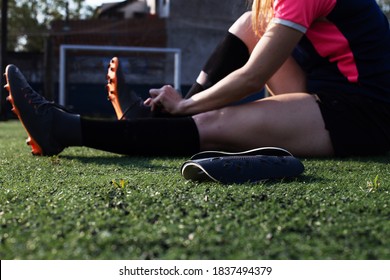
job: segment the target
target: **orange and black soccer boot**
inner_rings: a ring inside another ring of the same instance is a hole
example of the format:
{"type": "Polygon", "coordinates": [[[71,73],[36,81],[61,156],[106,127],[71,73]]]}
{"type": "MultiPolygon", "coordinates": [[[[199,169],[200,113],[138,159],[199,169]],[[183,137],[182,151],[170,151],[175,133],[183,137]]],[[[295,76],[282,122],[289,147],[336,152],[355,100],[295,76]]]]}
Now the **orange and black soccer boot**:
{"type": "Polygon", "coordinates": [[[50,156],[59,154],[64,148],[70,145],[81,143],[81,133],[80,116],[75,114],[70,113],[60,106],[47,100],[31,88],[27,81],[19,69],[13,65],[8,65],[5,71],[5,75],[7,83],[5,87],[9,94],[7,100],[11,102],[12,106],[12,111],[17,115],[28,135],[27,144],[31,147],[33,155],[37,155],[50,156]],[[76,139],[75,141],[67,139],[68,138],[76,139]]]}
{"type": "Polygon", "coordinates": [[[108,92],[108,100],[112,103],[118,120],[129,119],[142,118],[151,117],[152,113],[149,106],[144,105],[144,100],[135,93],[127,88],[122,70],[119,64],[119,59],[115,57],[111,59],[108,68],[107,79],[107,83],[106,88],[108,92]]]}

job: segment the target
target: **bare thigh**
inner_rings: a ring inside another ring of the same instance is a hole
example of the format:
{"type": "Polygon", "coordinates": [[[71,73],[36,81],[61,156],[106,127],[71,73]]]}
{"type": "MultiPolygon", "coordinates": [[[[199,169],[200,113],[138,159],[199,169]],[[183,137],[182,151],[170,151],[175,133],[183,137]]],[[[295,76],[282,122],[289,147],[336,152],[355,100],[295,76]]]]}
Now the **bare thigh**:
{"type": "Polygon", "coordinates": [[[274,146],[285,148],[297,156],[330,156],[334,154],[330,138],[329,133],[326,129],[319,107],[314,96],[304,93],[296,93],[292,94],[283,94],[270,97],[251,103],[233,107],[229,107],[200,114],[193,116],[199,130],[202,150],[219,149],[217,150],[237,151],[250,149],[259,147],[274,146]]]}

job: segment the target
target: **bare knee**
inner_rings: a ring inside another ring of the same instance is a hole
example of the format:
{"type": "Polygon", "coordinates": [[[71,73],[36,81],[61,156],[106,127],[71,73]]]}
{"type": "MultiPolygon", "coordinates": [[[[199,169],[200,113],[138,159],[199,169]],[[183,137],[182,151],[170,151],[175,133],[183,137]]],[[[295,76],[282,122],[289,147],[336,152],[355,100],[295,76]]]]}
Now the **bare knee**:
{"type": "Polygon", "coordinates": [[[199,132],[200,138],[201,149],[210,149],[219,148],[221,143],[223,141],[226,123],[224,120],[227,113],[228,108],[222,108],[222,109],[206,112],[193,116],[193,118],[197,126],[199,132]]]}
{"type": "Polygon", "coordinates": [[[251,22],[252,16],[252,12],[250,11],[246,11],[248,12],[243,13],[235,22],[232,26],[232,28],[233,28],[238,25],[238,26],[247,25],[249,20],[250,24],[251,22]]]}
{"type": "Polygon", "coordinates": [[[247,46],[250,52],[252,52],[255,46],[259,39],[255,34],[252,27],[252,11],[251,13],[250,11],[245,13],[230,27],[229,32],[233,34],[242,40],[247,46]]]}
{"type": "Polygon", "coordinates": [[[215,134],[216,132],[215,131],[221,130],[223,125],[224,125],[223,118],[223,117],[226,113],[226,108],[222,108],[222,109],[205,112],[194,116],[193,117],[198,128],[200,130],[206,134],[206,132],[215,134]]]}

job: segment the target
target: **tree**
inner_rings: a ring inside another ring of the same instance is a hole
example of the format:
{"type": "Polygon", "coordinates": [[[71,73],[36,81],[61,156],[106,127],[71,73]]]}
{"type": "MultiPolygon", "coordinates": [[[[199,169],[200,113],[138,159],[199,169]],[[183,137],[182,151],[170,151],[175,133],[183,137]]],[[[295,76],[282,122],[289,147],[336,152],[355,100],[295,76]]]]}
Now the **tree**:
{"type": "Polygon", "coordinates": [[[48,33],[50,27],[50,23],[54,20],[61,19],[79,19],[91,17],[93,14],[93,9],[85,4],[84,0],[8,0],[8,43],[7,50],[18,51],[42,51],[44,47],[44,43],[45,37],[48,33]]]}

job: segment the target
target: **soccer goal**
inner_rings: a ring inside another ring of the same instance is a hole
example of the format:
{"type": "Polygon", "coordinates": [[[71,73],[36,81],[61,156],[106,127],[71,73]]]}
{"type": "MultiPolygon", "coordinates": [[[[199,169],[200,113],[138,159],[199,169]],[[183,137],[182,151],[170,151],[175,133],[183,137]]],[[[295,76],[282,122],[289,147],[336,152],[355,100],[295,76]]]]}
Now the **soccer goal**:
{"type": "Polygon", "coordinates": [[[59,71],[59,84],[58,101],[60,105],[67,106],[67,85],[71,84],[84,83],[96,84],[104,82],[109,59],[113,56],[118,56],[120,59],[120,65],[124,71],[126,83],[136,86],[143,85],[159,85],[170,84],[180,91],[181,87],[181,49],[175,48],[133,47],[81,45],[70,45],[66,44],[60,46],[59,71]]]}

